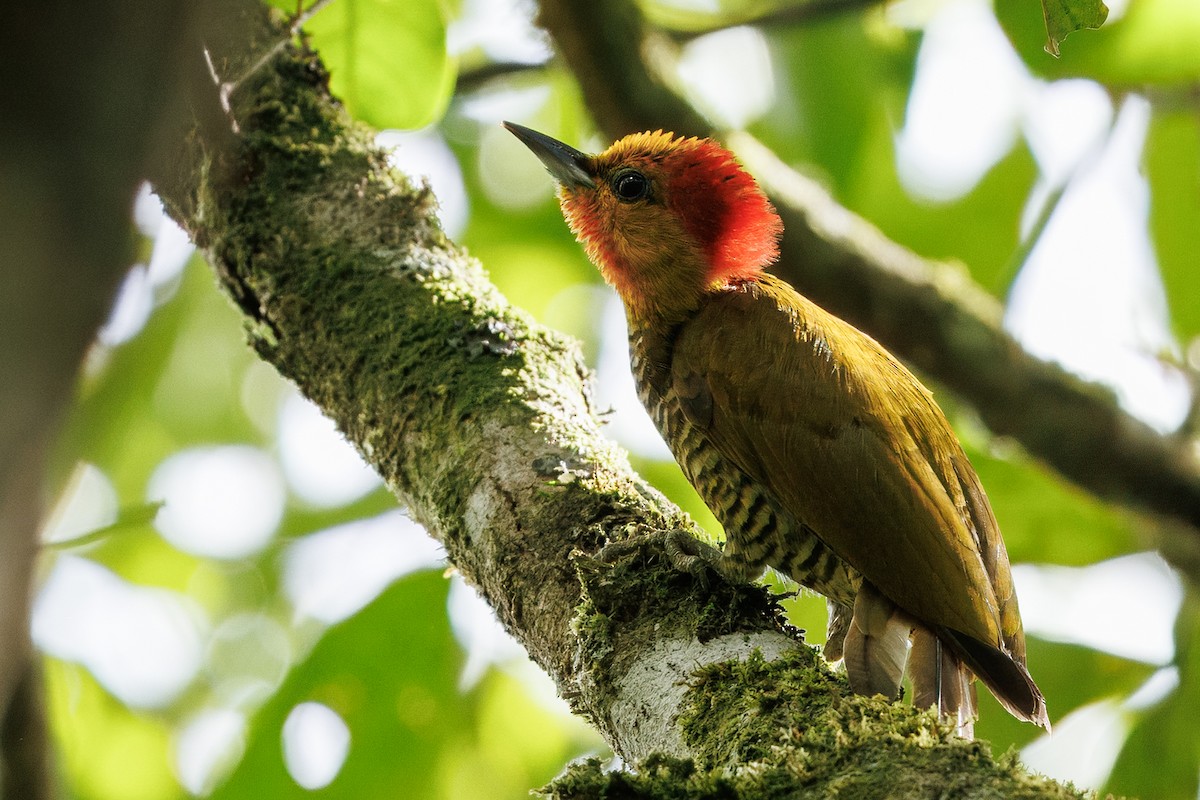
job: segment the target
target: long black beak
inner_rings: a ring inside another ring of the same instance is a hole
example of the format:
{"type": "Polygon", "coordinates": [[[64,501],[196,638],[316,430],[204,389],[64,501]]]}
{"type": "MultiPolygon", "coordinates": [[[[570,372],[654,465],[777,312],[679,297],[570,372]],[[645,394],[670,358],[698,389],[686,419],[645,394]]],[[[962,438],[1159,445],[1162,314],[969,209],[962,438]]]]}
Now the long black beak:
{"type": "Polygon", "coordinates": [[[586,168],[590,159],[587,155],[553,138],[516,123],[505,121],[502,125],[524,143],[542,162],[553,177],[565,186],[575,188],[595,188],[595,183],[586,168]]]}

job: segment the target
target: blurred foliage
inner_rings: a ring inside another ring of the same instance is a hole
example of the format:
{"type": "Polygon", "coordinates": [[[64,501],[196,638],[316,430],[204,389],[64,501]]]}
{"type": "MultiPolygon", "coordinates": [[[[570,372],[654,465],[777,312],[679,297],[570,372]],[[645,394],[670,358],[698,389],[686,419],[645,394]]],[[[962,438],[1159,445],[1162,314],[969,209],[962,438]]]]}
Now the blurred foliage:
{"type": "Polygon", "coordinates": [[[1152,120],[1146,152],[1146,166],[1151,188],[1151,228],[1167,293],[1171,316],[1177,333],[1184,342],[1200,338],[1200,304],[1195,301],[1200,295],[1200,271],[1196,267],[1196,254],[1200,252],[1200,227],[1193,223],[1200,218],[1200,192],[1196,189],[1200,178],[1200,117],[1192,110],[1168,106],[1152,120]]]}
{"type": "Polygon", "coordinates": [[[59,766],[70,791],[68,796],[80,800],[169,800],[188,796],[175,780],[170,767],[171,727],[165,721],[133,711],[107,693],[85,669],[48,659],[45,673],[49,716],[55,728],[59,766]]]}
{"type": "MultiPolygon", "coordinates": [[[[440,119],[449,100],[456,74],[455,60],[447,53],[446,22],[454,13],[454,0],[338,0],[326,4],[303,27],[313,46],[321,55],[330,75],[330,87],[355,117],[377,128],[418,128],[440,119]]],[[[298,4],[289,0],[269,0],[284,13],[296,13],[298,4]]]]}
{"type": "Polygon", "coordinates": [[[244,759],[212,797],[224,799],[256,797],[264,784],[288,788],[276,796],[317,797],[431,797],[431,777],[442,780],[453,797],[519,797],[554,774],[583,745],[569,721],[533,703],[503,672],[492,672],[484,682],[464,692],[457,686],[462,659],[445,614],[447,583],[441,576],[427,572],[399,581],[359,614],[331,629],[292,673],[252,722],[244,759]],[[337,713],[351,731],[350,753],[332,785],[313,791],[302,790],[291,783],[280,746],[286,718],[302,702],[320,702],[337,713]]]}
{"type": "MultiPolygon", "coordinates": [[[[113,495],[88,526],[46,549],[46,574],[66,554],[100,564],[123,585],[157,587],[194,608],[194,630],[206,644],[190,684],[164,704],[123,703],[112,686],[80,664],[47,658],[49,703],[67,796],[89,800],[187,797],[179,776],[223,799],[291,797],[517,798],[550,779],[572,757],[606,751],[599,739],[504,656],[473,683],[461,679],[468,658],[492,658],[448,611],[448,581],[428,568],[403,575],[348,618],[327,625],[301,614],[289,589],[290,549],[349,521],[379,518],[395,501],[379,486],[337,503],[315,502],[289,482],[281,519],[269,543],[245,557],[221,559],[179,549],[163,537],[150,484],[165,460],[194,448],[242,443],[264,454],[288,476],[280,414],[292,390],[244,346],[239,314],[218,291],[209,268],[195,258],[181,273],[153,285],[153,311],[137,333],[117,344],[98,344],[88,361],[48,484],[66,494],[80,461],[99,468],[113,495]],[[306,791],[292,778],[284,755],[285,725],[298,704],[321,703],[341,720],[350,734],[347,755],[327,787],[306,791]],[[201,751],[211,763],[196,777],[183,762],[196,721],[215,709],[244,722],[201,751]],[[219,632],[234,619],[250,619],[275,634],[260,641],[261,657],[223,651],[219,632]]],[[[555,65],[483,81],[471,95],[450,97],[458,66],[513,60],[513,8],[500,4],[428,0],[333,0],[305,26],[351,113],[370,125],[414,128],[436,122],[421,135],[444,139],[459,163],[470,215],[460,240],[481,260],[505,295],[546,323],[580,338],[591,364],[625,344],[604,330],[606,290],[565,227],[541,169],[494,123],[510,117],[584,147],[599,147],[571,76],[555,65]],[[463,16],[477,16],[475,34],[465,25],[451,54],[446,32],[463,16]]],[[[776,94],[771,111],[749,125],[752,132],[897,241],[924,255],[959,262],[979,284],[1003,299],[1021,266],[1021,222],[1044,175],[1016,121],[1010,146],[958,197],[934,202],[906,191],[897,166],[896,132],[904,125],[927,23],[940,9],[974,0],[907,1],[894,13],[876,9],[769,29],[765,36],[776,94]]],[[[1143,161],[1150,199],[1149,232],[1164,284],[1171,328],[1184,348],[1200,336],[1200,272],[1194,266],[1200,243],[1200,131],[1195,88],[1200,72],[1200,5],[1193,0],[1136,0],[1096,31],[1072,35],[1057,61],[1043,51],[1047,33],[1035,4],[996,0],[995,16],[1032,80],[1097,80],[1114,99],[1136,85],[1153,104],[1143,161]]],[[[1159,667],[1081,645],[1029,638],[1030,662],[1057,722],[1077,710],[1108,701],[1121,711],[1130,732],[1108,781],[1113,791],[1156,798],[1195,797],[1200,755],[1194,720],[1200,612],[1191,597],[1175,622],[1179,684],[1164,696],[1130,699],[1159,667]]],[[[994,441],[949,400],[947,406],[992,499],[1014,561],[1081,567],[1143,549],[1142,519],[1098,502],[1040,468],[1009,443],[994,441]]],[[[651,18],[677,30],[698,30],[765,11],[762,2],[647,2],[651,18]]],[[[633,464],[716,537],[720,528],[673,463],[637,454],[633,464]]],[[[1039,731],[1015,722],[984,691],[978,732],[999,751],[1028,744],[1039,731]]],[[[785,602],[792,620],[818,643],[824,639],[824,601],[802,591],[785,602]]],[[[138,632],[125,630],[125,638],[96,644],[136,652],[138,632]]],[[[796,591],[787,581],[769,576],[781,592],[796,591]]]]}
{"type": "Polygon", "coordinates": [[[1195,710],[1200,707],[1200,608],[1200,599],[1192,588],[1187,597],[1176,624],[1178,684],[1169,694],[1150,707],[1135,709],[1132,730],[1118,758],[1110,784],[1111,790],[1117,793],[1169,800],[1192,800],[1200,788],[1200,774],[1195,767],[1200,757],[1200,726],[1196,725],[1195,710]]]}

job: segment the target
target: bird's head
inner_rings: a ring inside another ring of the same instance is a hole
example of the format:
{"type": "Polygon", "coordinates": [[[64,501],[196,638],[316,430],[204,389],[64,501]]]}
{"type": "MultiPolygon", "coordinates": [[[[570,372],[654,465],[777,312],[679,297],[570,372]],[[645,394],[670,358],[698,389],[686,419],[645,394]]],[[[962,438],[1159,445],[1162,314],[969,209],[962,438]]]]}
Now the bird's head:
{"type": "Polygon", "coordinates": [[[550,137],[514,123],[503,124],[536,154],[559,184],[559,197],[566,221],[604,277],[618,292],[632,318],[682,314],[696,307],[704,293],[751,278],[777,258],[782,223],[760,188],[729,152],[712,140],[680,137],[660,131],[626,136],[598,155],[588,155],[550,137]]]}

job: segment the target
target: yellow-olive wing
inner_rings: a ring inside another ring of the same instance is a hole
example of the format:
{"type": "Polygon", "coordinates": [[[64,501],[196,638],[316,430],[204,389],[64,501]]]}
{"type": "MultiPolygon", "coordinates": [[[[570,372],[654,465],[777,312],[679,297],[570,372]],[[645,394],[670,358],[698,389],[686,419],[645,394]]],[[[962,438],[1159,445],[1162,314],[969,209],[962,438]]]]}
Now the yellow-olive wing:
{"type": "Polygon", "coordinates": [[[716,294],[678,333],[673,351],[672,380],[682,387],[702,387],[709,395],[697,423],[722,455],[753,479],[766,486],[783,505],[890,600],[926,624],[950,629],[1023,659],[1024,650],[1007,557],[990,507],[952,429],[926,389],[897,361],[870,338],[808,301],[782,282],[770,277],[716,294]]]}

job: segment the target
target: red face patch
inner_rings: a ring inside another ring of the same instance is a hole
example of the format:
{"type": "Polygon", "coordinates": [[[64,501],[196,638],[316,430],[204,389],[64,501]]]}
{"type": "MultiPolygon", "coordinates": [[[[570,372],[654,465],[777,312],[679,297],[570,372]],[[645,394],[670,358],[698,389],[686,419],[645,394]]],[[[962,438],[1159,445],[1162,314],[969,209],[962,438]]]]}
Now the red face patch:
{"type": "Polygon", "coordinates": [[[667,181],[666,200],[677,212],[685,228],[698,240],[705,251],[709,262],[707,278],[710,283],[726,283],[751,277],[778,258],[778,239],[783,229],[781,220],[753,178],[737,163],[732,154],[711,140],[688,139],[677,142],[677,148],[662,162],[667,181]]]}

